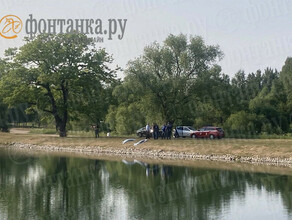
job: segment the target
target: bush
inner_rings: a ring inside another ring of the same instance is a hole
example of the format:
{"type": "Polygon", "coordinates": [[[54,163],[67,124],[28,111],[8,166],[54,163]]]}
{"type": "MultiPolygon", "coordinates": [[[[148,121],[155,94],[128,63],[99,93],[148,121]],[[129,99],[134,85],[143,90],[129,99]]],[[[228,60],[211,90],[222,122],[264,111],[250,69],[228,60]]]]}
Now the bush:
{"type": "Polygon", "coordinates": [[[271,123],[267,122],[268,123],[264,123],[262,126],[261,131],[262,134],[272,134],[273,133],[273,129],[271,123]]]}
{"type": "Polygon", "coordinates": [[[262,116],[259,116],[255,114],[248,113],[244,111],[241,111],[234,114],[231,114],[229,118],[227,120],[224,127],[228,132],[231,135],[243,134],[244,135],[250,135],[259,134],[261,129],[261,124],[262,116]]]}
{"type": "Polygon", "coordinates": [[[117,109],[113,108],[111,110],[107,116],[106,123],[110,124],[110,128],[111,130],[115,130],[118,134],[133,134],[139,128],[145,125],[144,118],[144,117],[137,106],[138,105],[132,104],[128,105],[130,106],[126,106],[120,105],[117,109]]]}
{"type": "Polygon", "coordinates": [[[0,127],[0,131],[3,132],[9,132],[9,126],[5,123],[6,124],[1,124],[0,127]]]}

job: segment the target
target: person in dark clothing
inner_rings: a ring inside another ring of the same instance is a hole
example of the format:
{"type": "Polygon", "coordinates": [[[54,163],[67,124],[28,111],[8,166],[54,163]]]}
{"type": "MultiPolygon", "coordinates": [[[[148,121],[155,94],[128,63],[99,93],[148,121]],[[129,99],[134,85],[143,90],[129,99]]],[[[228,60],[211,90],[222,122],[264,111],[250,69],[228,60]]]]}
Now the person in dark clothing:
{"type": "Polygon", "coordinates": [[[95,138],[99,138],[99,128],[97,124],[95,127],[94,125],[95,138]]]}
{"type": "Polygon", "coordinates": [[[167,128],[167,139],[171,140],[172,130],[172,124],[169,122],[168,121],[167,128]]]}
{"type": "Polygon", "coordinates": [[[153,128],[154,139],[158,139],[159,133],[159,127],[155,122],[153,128]]]}

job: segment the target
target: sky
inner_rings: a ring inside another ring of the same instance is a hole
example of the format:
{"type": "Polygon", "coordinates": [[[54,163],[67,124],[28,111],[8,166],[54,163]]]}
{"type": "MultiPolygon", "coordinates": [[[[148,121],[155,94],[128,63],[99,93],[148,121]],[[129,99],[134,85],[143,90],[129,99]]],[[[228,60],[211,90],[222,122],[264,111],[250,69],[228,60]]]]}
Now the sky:
{"type": "MultiPolygon", "coordinates": [[[[134,59],[143,53],[143,48],[155,41],[162,43],[169,34],[176,35],[182,33],[190,36],[201,35],[208,45],[219,45],[224,54],[223,60],[218,64],[222,66],[222,71],[232,77],[238,70],[243,70],[247,73],[254,72],[259,69],[263,70],[267,67],[281,69],[287,57],[292,55],[292,1],[288,0],[165,0],[85,0],[79,1],[75,0],[52,0],[48,1],[40,0],[0,0],[0,18],[10,14],[19,16],[24,22],[31,13],[35,19],[101,19],[105,25],[108,19],[127,19],[125,31],[123,39],[104,40],[96,46],[104,48],[113,56],[115,65],[125,68],[128,61],[134,59]]],[[[23,37],[27,36],[23,30],[16,39],[6,39],[0,36],[0,57],[3,57],[4,50],[10,47],[18,47],[24,44],[23,37]]],[[[118,77],[123,77],[122,71],[118,77]]]]}

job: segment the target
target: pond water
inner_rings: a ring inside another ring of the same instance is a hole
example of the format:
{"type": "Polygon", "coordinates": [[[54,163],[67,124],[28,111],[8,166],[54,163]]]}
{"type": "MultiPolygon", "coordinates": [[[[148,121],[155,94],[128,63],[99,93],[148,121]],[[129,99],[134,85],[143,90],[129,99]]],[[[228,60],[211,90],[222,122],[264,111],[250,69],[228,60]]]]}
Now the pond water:
{"type": "Polygon", "coordinates": [[[148,164],[139,160],[117,161],[98,160],[79,158],[47,155],[43,156],[29,156],[6,149],[0,149],[0,219],[128,219],[219,219],[292,219],[292,176],[261,173],[204,168],[176,166],[157,164],[148,164]]]}

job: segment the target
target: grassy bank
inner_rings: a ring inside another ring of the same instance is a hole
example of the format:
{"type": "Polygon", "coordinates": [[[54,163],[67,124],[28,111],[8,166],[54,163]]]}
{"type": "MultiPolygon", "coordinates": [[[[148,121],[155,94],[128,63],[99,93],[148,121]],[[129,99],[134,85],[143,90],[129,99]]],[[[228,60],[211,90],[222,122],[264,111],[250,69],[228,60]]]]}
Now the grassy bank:
{"type": "MultiPolygon", "coordinates": [[[[291,139],[292,141],[292,133],[278,134],[264,134],[266,133],[258,134],[250,134],[232,133],[226,132],[226,136],[227,138],[246,139],[291,139]]],[[[35,134],[54,134],[58,135],[55,128],[27,128],[26,130],[30,132],[28,133],[35,134]]],[[[87,131],[75,130],[69,130],[68,133],[69,136],[88,137],[93,137],[94,135],[94,131],[92,130],[87,131]]],[[[114,132],[110,132],[112,136],[125,137],[130,137],[127,135],[121,135],[114,132]]],[[[106,137],[106,132],[100,132],[100,136],[102,137],[106,137]]],[[[130,135],[131,136],[136,138],[136,134],[135,134],[130,135]]],[[[23,127],[18,129],[23,130],[23,127]]],[[[12,129],[15,130],[15,128],[12,129]]]]}
{"type": "Polygon", "coordinates": [[[260,157],[283,158],[292,159],[292,139],[229,139],[229,138],[218,140],[191,139],[187,138],[182,139],[162,140],[155,140],[151,139],[146,143],[133,147],[133,141],[123,145],[122,141],[126,138],[122,137],[110,137],[112,138],[102,137],[96,139],[92,137],[77,136],[77,135],[65,138],[60,138],[56,135],[37,134],[25,133],[0,133],[0,144],[4,145],[14,143],[30,144],[62,147],[69,148],[91,147],[107,148],[115,149],[119,150],[123,149],[127,150],[132,149],[139,149],[145,151],[147,150],[152,151],[164,151],[178,153],[209,155],[232,155],[242,157],[260,157]]]}
{"type": "MultiPolygon", "coordinates": [[[[68,136],[75,137],[94,137],[95,135],[93,130],[86,131],[78,130],[71,130],[67,132],[68,136]]],[[[35,134],[53,134],[57,135],[56,129],[52,128],[31,128],[29,129],[25,129],[29,132],[26,133],[35,134]]],[[[114,132],[111,132],[111,136],[128,137],[129,135],[119,135],[114,132]]],[[[107,133],[105,132],[100,132],[99,135],[101,137],[106,137],[107,135],[107,133]]],[[[135,134],[130,135],[133,136],[135,136],[135,134]]],[[[19,130],[24,130],[20,128],[19,130]]],[[[13,130],[15,130],[14,128],[13,130]]]]}

